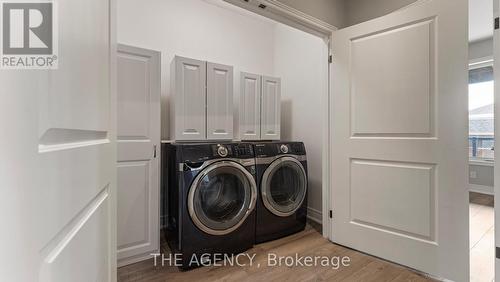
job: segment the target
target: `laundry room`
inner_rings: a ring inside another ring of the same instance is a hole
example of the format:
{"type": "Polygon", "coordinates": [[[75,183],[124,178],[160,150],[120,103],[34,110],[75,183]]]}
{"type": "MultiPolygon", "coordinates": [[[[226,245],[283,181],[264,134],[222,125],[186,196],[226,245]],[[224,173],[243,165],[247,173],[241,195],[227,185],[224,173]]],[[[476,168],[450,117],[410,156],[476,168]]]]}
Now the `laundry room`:
{"type": "Polygon", "coordinates": [[[172,252],[191,254],[189,246],[201,250],[224,242],[225,248],[213,250],[224,254],[245,251],[259,243],[272,241],[305,230],[306,222],[315,226],[317,235],[321,238],[323,173],[325,129],[328,113],[329,37],[305,26],[294,26],[283,23],[285,18],[271,19],[229,3],[215,0],[151,1],[146,5],[139,1],[123,0],[118,2],[117,16],[118,62],[118,132],[118,207],[117,211],[118,265],[122,267],[152,258],[151,254],[170,252],[174,244],[181,249],[172,252]],[[260,158],[240,172],[231,166],[212,169],[208,164],[232,159],[242,166],[260,152],[260,158]],[[267,176],[270,201],[262,200],[261,184],[267,176]],[[149,145],[160,158],[147,158],[149,145]],[[257,232],[257,238],[241,236],[242,230],[251,233],[257,232]],[[180,165],[190,172],[183,176],[176,170],[180,165]],[[246,223],[254,216],[256,223],[246,223]],[[268,211],[276,207],[274,214],[268,211]],[[183,234],[178,233],[183,225],[183,234]],[[256,194],[252,196],[252,185],[256,194]]]}
{"type": "Polygon", "coordinates": [[[1,0],[0,9],[0,83],[2,87],[0,155],[0,211],[3,229],[0,233],[0,281],[111,281],[492,281],[500,271],[499,205],[494,204],[500,189],[500,167],[494,153],[498,145],[495,116],[499,116],[500,79],[500,0],[42,0],[1,0]]]}

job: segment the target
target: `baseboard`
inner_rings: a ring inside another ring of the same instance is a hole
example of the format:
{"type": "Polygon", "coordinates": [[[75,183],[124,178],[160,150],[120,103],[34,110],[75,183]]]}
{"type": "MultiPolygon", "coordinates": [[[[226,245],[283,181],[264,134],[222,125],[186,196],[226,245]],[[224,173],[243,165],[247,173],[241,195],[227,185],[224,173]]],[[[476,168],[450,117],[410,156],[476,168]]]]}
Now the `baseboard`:
{"type": "Polygon", "coordinates": [[[128,258],[118,259],[117,263],[117,267],[121,267],[132,264],[142,261],[147,260],[153,258],[152,254],[155,253],[160,253],[160,249],[143,254],[141,254],[134,256],[128,258]]]}
{"type": "Polygon", "coordinates": [[[491,195],[494,195],[494,187],[490,186],[481,185],[473,184],[469,184],[469,191],[479,193],[491,195]]]}
{"type": "Polygon", "coordinates": [[[317,223],[322,224],[322,212],[310,207],[308,207],[307,210],[307,217],[311,220],[317,223]]]}

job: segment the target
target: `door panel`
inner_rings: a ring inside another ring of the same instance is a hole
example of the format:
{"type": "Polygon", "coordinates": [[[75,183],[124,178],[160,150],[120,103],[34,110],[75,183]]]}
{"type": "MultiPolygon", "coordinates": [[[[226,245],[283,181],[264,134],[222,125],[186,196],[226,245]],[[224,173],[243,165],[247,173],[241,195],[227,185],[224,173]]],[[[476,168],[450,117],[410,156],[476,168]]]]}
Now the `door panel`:
{"type": "Polygon", "coordinates": [[[276,78],[264,76],[263,75],[262,80],[261,125],[261,140],[280,140],[280,110],[281,82],[280,78],[276,78]]]}
{"type": "Polygon", "coordinates": [[[58,32],[59,44],[58,50],[60,59],[58,70],[49,73],[48,80],[51,90],[46,92],[40,104],[40,119],[39,131],[42,135],[52,132],[47,129],[86,130],[93,132],[99,132],[108,130],[110,102],[109,96],[109,66],[98,67],[109,59],[109,23],[101,23],[100,21],[109,17],[109,2],[90,1],[85,9],[81,9],[82,4],[74,3],[58,3],[58,9],[63,12],[59,14],[58,32]],[[88,28],[82,24],[85,20],[90,23],[92,18],[96,19],[90,26],[102,25],[100,29],[88,28]],[[75,44],[74,34],[78,34],[78,41],[87,44],[75,44]]]}
{"type": "Polygon", "coordinates": [[[1,148],[7,149],[7,153],[2,152],[3,159],[0,179],[3,188],[0,203],[0,208],[10,232],[0,235],[0,247],[7,253],[22,253],[27,259],[22,263],[15,260],[5,261],[0,257],[2,281],[116,281],[115,225],[116,175],[114,164],[116,159],[115,96],[113,87],[115,65],[111,55],[115,50],[114,17],[115,1],[89,0],[61,1],[57,6],[58,53],[59,68],[54,70],[2,71],[0,82],[7,94],[1,104],[2,128],[8,132],[1,141],[1,148]]]}
{"type": "Polygon", "coordinates": [[[261,112],[261,77],[258,75],[242,72],[240,78],[240,115],[239,119],[240,137],[243,140],[260,140],[261,112]]]}
{"type": "Polygon", "coordinates": [[[467,0],[429,0],[420,2],[386,16],[337,31],[333,35],[333,48],[331,116],[331,159],[333,223],[331,241],[441,277],[464,282],[468,279],[468,209],[467,174],[467,0]]]}
{"type": "Polygon", "coordinates": [[[206,62],[182,57],[176,56],[172,62],[172,66],[171,75],[172,75],[171,84],[172,89],[171,96],[173,100],[170,101],[171,109],[172,134],[175,140],[204,140],[206,137],[206,62]]]}
{"type": "Polygon", "coordinates": [[[114,265],[115,254],[110,254],[109,249],[114,249],[115,240],[108,227],[114,225],[111,209],[114,205],[109,203],[115,192],[115,173],[110,166],[115,155],[114,126],[109,122],[113,121],[110,67],[111,40],[110,1],[75,1],[58,3],[59,68],[48,73],[48,90],[36,98],[39,103],[39,126],[38,159],[40,171],[40,185],[37,209],[33,214],[37,219],[39,227],[36,233],[42,241],[40,253],[43,257],[40,274],[40,281],[69,281],[108,280],[112,269],[108,268],[110,263],[114,265]],[[100,260],[81,268],[79,277],[73,271],[84,260],[91,260],[90,254],[84,254],[85,249],[101,255],[100,260]]]}
{"type": "Polygon", "coordinates": [[[117,222],[117,239],[119,266],[145,259],[152,253],[159,249],[159,158],[160,138],[160,70],[161,56],[160,52],[124,45],[119,45],[117,62],[118,68],[118,83],[117,87],[118,103],[118,159],[117,169],[118,175],[117,222]]]}
{"type": "Polygon", "coordinates": [[[435,219],[435,190],[434,165],[405,163],[406,162],[387,162],[353,159],[350,168],[351,174],[350,178],[351,186],[351,221],[359,225],[378,228],[387,231],[432,241],[435,239],[434,227],[435,219]],[[396,199],[400,200],[388,205],[377,205],[385,199],[396,199]]]}
{"type": "Polygon", "coordinates": [[[149,160],[145,162],[130,162],[119,164],[117,176],[118,180],[118,196],[117,201],[118,227],[117,238],[119,259],[127,256],[120,253],[128,252],[127,253],[139,254],[144,251],[137,247],[139,245],[151,244],[149,238],[154,234],[150,234],[149,221],[149,212],[151,208],[150,194],[152,193],[149,181],[150,176],[150,167],[149,160]]]}
{"type": "Polygon", "coordinates": [[[434,122],[432,115],[434,85],[432,85],[434,74],[434,54],[436,46],[434,42],[435,24],[435,19],[430,19],[396,28],[362,36],[351,39],[351,53],[352,79],[351,85],[352,107],[352,135],[357,136],[365,135],[394,136],[431,136],[431,126],[434,122]],[[376,57],[372,54],[374,49],[379,50],[376,57]],[[382,64],[384,71],[379,71],[382,64]]]}
{"type": "Polygon", "coordinates": [[[106,220],[109,216],[108,210],[109,208],[108,195],[106,192],[100,194],[92,203],[86,211],[93,213],[88,219],[82,218],[85,214],[79,215],[78,220],[75,224],[84,224],[70,241],[60,237],[61,241],[68,244],[60,250],[56,247],[49,252],[40,271],[40,281],[68,281],[69,274],[71,277],[71,281],[78,280],[83,281],[84,277],[90,277],[98,279],[106,280],[108,276],[108,272],[117,270],[108,268],[111,259],[107,253],[108,247],[102,239],[110,236],[108,228],[110,223],[106,220]],[[88,267],[82,267],[83,264],[88,267]]]}
{"type": "Polygon", "coordinates": [[[151,92],[150,85],[151,74],[149,71],[151,58],[142,56],[138,54],[125,53],[126,47],[119,48],[119,60],[117,61],[120,78],[124,79],[118,86],[119,93],[118,108],[118,136],[124,137],[146,139],[150,136],[149,132],[150,128],[150,96],[151,92]]]}
{"type": "Polygon", "coordinates": [[[207,139],[216,140],[231,140],[233,137],[233,68],[234,67],[207,62],[207,139]]]}

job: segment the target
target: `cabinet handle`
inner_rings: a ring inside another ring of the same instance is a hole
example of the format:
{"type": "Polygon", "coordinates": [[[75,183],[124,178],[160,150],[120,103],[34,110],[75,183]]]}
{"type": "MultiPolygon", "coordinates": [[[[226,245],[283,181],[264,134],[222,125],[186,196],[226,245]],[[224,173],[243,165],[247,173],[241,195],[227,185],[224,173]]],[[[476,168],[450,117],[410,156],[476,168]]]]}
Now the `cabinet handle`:
{"type": "Polygon", "coordinates": [[[155,145],[157,144],[153,145],[153,158],[156,158],[157,154],[157,145],[155,145]]]}

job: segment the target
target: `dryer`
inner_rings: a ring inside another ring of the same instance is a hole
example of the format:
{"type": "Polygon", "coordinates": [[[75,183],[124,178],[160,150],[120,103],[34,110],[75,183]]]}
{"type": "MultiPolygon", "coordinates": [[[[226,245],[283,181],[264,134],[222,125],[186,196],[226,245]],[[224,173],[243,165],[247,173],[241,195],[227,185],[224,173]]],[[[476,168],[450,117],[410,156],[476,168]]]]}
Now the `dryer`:
{"type": "Polygon", "coordinates": [[[255,162],[252,144],[242,143],[211,144],[165,144],[163,157],[166,161],[164,168],[168,178],[164,186],[167,207],[163,208],[167,228],[166,239],[173,253],[180,254],[181,262],[180,269],[186,269],[201,266],[200,262],[207,264],[222,254],[235,254],[246,250],[252,247],[255,241],[255,208],[257,196],[257,186],[255,176],[255,162]]]}
{"type": "Polygon", "coordinates": [[[273,141],[273,142],[254,143],[257,177],[257,181],[259,184],[259,192],[256,209],[256,243],[260,243],[271,240],[277,239],[300,231],[305,229],[307,214],[307,189],[308,185],[307,170],[307,158],[304,144],[301,142],[291,142],[273,141]]]}

